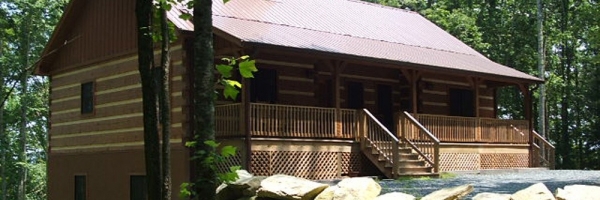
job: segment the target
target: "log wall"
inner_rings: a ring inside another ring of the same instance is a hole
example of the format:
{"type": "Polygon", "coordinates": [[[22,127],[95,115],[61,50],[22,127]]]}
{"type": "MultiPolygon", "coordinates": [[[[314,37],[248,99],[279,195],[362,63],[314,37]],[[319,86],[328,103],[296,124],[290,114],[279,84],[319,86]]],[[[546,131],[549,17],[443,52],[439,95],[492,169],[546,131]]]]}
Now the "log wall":
{"type": "MultiPolygon", "coordinates": [[[[142,101],[140,78],[137,67],[137,54],[130,55],[97,63],[61,73],[51,76],[50,110],[51,114],[50,145],[50,152],[57,153],[135,149],[142,148],[143,140],[142,101]],[[80,110],[81,104],[81,83],[94,82],[94,111],[90,114],[81,114],[80,110]]],[[[182,122],[185,118],[182,113],[185,102],[183,98],[183,75],[185,71],[183,64],[183,51],[180,44],[172,48],[171,76],[172,130],[171,142],[175,144],[181,144],[183,135],[182,122]]]]}

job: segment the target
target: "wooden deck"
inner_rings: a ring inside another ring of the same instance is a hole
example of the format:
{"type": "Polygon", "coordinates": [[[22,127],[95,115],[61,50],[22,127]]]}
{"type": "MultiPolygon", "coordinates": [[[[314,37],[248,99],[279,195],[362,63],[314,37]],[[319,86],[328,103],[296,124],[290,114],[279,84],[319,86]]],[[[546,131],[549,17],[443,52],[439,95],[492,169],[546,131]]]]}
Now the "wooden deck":
{"type": "MultiPolygon", "coordinates": [[[[340,109],[338,118],[336,116],[336,108],[299,106],[257,103],[250,103],[249,123],[250,133],[253,137],[302,138],[343,139],[352,139],[358,137],[359,110],[347,109],[340,109]]],[[[524,144],[529,143],[529,123],[525,120],[511,120],[487,118],[461,117],[423,114],[410,114],[419,123],[442,142],[487,143],[524,144]]],[[[244,122],[242,104],[236,103],[216,106],[215,112],[216,116],[216,128],[218,137],[227,137],[246,136],[242,131],[244,122]]],[[[407,126],[412,134],[405,137],[411,139],[418,129],[407,126]]],[[[396,131],[396,136],[400,137],[400,132],[396,131]]],[[[407,121],[396,124],[399,126],[407,121]]]]}
{"type": "MultiPolygon", "coordinates": [[[[223,139],[230,138],[244,138],[258,141],[266,139],[270,141],[280,141],[282,145],[291,140],[346,141],[360,145],[360,151],[388,177],[397,177],[407,173],[421,174],[426,173],[436,174],[443,171],[525,167],[544,167],[553,168],[553,146],[530,129],[528,120],[510,120],[487,118],[461,117],[421,114],[411,114],[406,112],[396,113],[394,130],[389,130],[367,110],[339,109],[334,108],[252,103],[247,104],[247,110],[242,103],[232,104],[216,106],[215,112],[217,137],[223,139]],[[406,166],[411,163],[418,163],[418,171],[406,166]],[[530,141],[530,134],[533,134],[534,141],[530,141]]],[[[246,156],[255,157],[271,151],[259,151],[253,148],[246,156]]],[[[339,147],[330,146],[326,148],[334,149],[339,147]]],[[[252,143],[252,148],[257,145],[252,143]]]]}

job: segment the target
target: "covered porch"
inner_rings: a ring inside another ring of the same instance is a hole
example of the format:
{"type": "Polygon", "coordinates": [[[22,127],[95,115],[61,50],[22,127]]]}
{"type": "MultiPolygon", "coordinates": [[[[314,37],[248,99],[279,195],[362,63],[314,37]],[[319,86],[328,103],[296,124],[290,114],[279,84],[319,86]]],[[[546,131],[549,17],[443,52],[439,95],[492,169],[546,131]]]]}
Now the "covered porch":
{"type": "MultiPolygon", "coordinates": [[[[394,126],[387,127],[366,109],[341,109],[322,107],[257,103],[246,103],[236,103],[216,106],[215,112],[217,137],[222,140],[243,139],[247,148],[245,158],[254,157],[252,148],[260,148],[261,141],[269,141],[272,145],[278,141],[284,144],[289,141],[312,143],[318,143],[319,141],[340,142],[339,144],[355,146],[388,177],[397,177],[402,173],[417,174],[422,172],[407,167],[402,168],[403,162],[422,162],[421,169],[427,172],[438,173],[444,171],[492,169],[535,167],[554,167],[551,158],[553,147],[530,129],[528,120],[511,120],[477,117],[462,117],[425,114],[411,114],[407,112],[395,113],[394,126]],[[402,156],[407,154],[412,154],[413,160],[402,156]],[[379,167],[377,163],[382,159],[386,160],[379,167]],[[530,145],[530,138],[534,138],[534,145],[530,145]]],[[[320,147],[317,149],[337,149],[335,143],[328,143],[326,147],[320,147]]]]}
{"type": "MultiPolygon", "coordinates": [[[[288,138],[333,139],[349,139],[358,140],[359,116],[360,109],[341,109],[322,107],[256,103],[249,103],[248,118],[244,115],[246,111],[241,103],[232,103],[234,104],[220,105],[216,106],[215,111],[217,137],[244,137],[248,135],[253,137],[288,138]],[[244,129],[249,129],[245,134],[244,129]]],[[[491,143],[514,144],[528,144],[530,131],[528,120],[517,120],[474,117],[463,117],[426,114],[408,114],[443,143],[491,143]]],[[[411,126],[405,137],[409,139],[416,139],[416,128],[411,126]]],[[[397,137],[401,137],[401,129],[394,127],[388,127],[397,137]]],[[[396,121],[395,124],[399,126],[404,122],[396,121]]]]}

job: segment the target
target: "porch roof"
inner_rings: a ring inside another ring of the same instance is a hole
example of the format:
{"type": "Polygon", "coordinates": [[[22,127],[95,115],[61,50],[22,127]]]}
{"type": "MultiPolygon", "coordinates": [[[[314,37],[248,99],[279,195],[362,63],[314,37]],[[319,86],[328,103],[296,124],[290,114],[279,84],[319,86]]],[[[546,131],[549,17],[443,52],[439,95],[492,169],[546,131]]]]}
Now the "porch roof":
{"type": "MultiPolygon", "coordinates": [[[[213,24],[214,28],[246,43],[262,44],[301,49],[391,61],[431,67],[443,70],[454,70],[483,75],[515,79],[527,82],[542,82],[541,79],[500,64],[493,62],[422,16],[415,12],[354,0],[239,0],[231,1],[226,4],[219,0],[213,2],[213,24]]],[[[180,29],[186,31],[193,31],[193,24],[189,21],[183,20],[178,17],[181,12],[192,12],[183,6],[177,6],[169,12],[169,19],[180,29]]]]}

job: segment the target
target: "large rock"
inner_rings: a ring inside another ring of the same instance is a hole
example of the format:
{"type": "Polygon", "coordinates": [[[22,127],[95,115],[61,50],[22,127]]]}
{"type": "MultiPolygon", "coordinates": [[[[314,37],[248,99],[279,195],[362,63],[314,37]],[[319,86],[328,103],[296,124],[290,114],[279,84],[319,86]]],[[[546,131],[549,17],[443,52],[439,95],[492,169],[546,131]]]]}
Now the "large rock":
{"type": "Polygon", "coordinates": [[[507,194],[489,193],[485,192],[483,193],[479,193],[472,198],[472,200],[510,200],[511,196],[511,194],[507,194]]]}
{"type": "Polygon", "coordinates": [[[263,180],[260,185],[261,186],[257,191],[257,197],[264,197],[287,200],[287,199],[292,200],[298,199],[303,200],[310,200],[314,199],[317,195],[330,186],[305,179],[291,176],[287,175],[274,175],[263,180]]]}
{"type": "Polygon", "coordinates": [[[336,189],[333,196],[333,200],[351,200],[355,199],[366,200],[371,200],[376,198],[380,194],[381,190],[381,186],[371,178],[365,177],[359,177],[355,178],[350,178],[344,179],[337,184],[338,189],[336,189]]]}
{"type": "Polygon", "coordinates": [[[538,183],[526,188],[521,190],[513,194],[511,197],[512,200],[555,200],[554,196],[553,195],[546,186],[542,183],[538,183]]]}
{"type": "Polygon", "coordinates": [[[456,200],[460,199],[468,194],[473,191],[473,186],[469,184],[468,185],[464,185],[451,188],[447,188],[436,191],[429,194],[422,198],[420,199],[423,200],[456,200]]]}
{"type": "Polygon", "coordinates": [[[339,186],[335,185],[337,186],[331,186],[322,191],[321,193],[316,196],[314,200],[332,200],[334,197],[335,192],[339,189],[339,186]]]}
{"type": "Polygon", "coordinates": [[[391,192],[393,193],[388,193],[381,195],[376,198],[376,200],[413,200],[417,199],[412,195],[399,192],[391,192]]]}
{"type": "Polygon", "coordinates": [[[558,188],[556,194],[556,199],[561,200],[600,200],[600,187],[598,186],[580,185],[568,185],[570,186],[565,186],[564,189],[558,188]]]}
{"type": "Polygon", "coordinates": [[[216,200],[232,200],[244,197],[250,197],[256,195],[256,191],[260,186],[261,181],[267,177],[261,176],[254,176],[245,170],[239,170],[235,172],[238,174],[238,179],[236,181],[229,183],[224,183],[219,186],[216,191],[216,200]]]}

